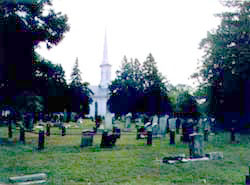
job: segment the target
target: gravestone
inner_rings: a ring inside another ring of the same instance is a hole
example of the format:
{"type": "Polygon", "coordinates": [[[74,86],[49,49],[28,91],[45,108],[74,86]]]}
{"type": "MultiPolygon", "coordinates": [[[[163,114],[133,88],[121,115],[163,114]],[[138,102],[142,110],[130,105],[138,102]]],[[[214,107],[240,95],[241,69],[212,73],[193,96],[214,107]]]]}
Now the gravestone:
{"type": "Polygon", "coordinates": [[[155,115],[152,120],[152,135],[153,137],[157,137],[159,133],[158,121],[158,117],[155,115]]]}
{"type": "Polygon", "coordinates": [[[168,120],[170,135],[170,144],[175,144],[175,136],[176,126],[176,122],[177,118],[173,117],[171,118],[168,119],[168,120]]]}
{"type": "Polygon", "coordinates": [[[142,119],[140,118],[139,117],[136,121],[136,126],[137,132],[136,137],[137,141],[139,139],[141,139],[145,137],[144,134],[146,132],[143,122],[142,124],[142,119]]]}
{"type": "Polygon", "coordinates": [[[48,122],[46,125],[46,135],[49,136],[50,136],[50,124],[48,122]]]}
{"type": "Polygon", "coordinates": [[[114,146],[115,146],[116,141],[118,137],[118,135],[111,133],[113,134],[108,134],[110,133],[106,130],[104,130],[102,136],[101,144],[100,147],[103,148],[110,148],[114,146]]]}
{"type": "Polygon", "coordinates": [[[40,150],[44,149],[44,137],[45,139],[44,134],[44,130],[39,130],[39,134],[38,143],[38,150],[40,150]]]}
{"type": "Polygon", "coordinates": [[[13,183],[19,185],[23,185],[40,184],[48,184],[46,183],[47,181],[47,175],[44,173],[37,173],[39,174],[26,175],[22,176],[12,177],[9,178],[9,182],[13,184],[13,183]]]}
{"type": "Polygon", "coordinates": [[[210,120],[208,118],[204,118],[202,121],[202,126],[204,134],[204,141],[208,141],[208,137],[209,131],[210,120]]]}
{"type": "Polygon", "coordinates": [[[105,120],[104,129],[107,130],[112,130],[112,117],[113,117],[111,113],[106,113],[105,120]]]}
{"type": "Polygon", "coordinates": [[[66,128],[63,124],[61,129],[62,129],[61,131],[61,135],[64,136],[66,135],[66,128]]]}
{"type": "Polygon", "coordinates": [[[230,132],[231,130],[230,134],[231,132],[231,143],[234,143],[236,141],[235,132],[236,134],[235,129],[236,128],[231,128],[230,132]]]}
{"type": "Polygon", "coordinates": [[[246,176],[246,185],[250,185],[250,167],[249,168],[249,174],[247,175],[246,176]]]}
{"type": "Polygon", "coordinates": [[[19,139],[21,143],[25,144],[25,130],[23,126],[21,126],[20,129],[20,138],[19,139]]]}
{"type": "Polygon", "coordinates": [[[92,146],[93,144],[93,140],[94,132],[89,130],[83,130],[82,133],[81,145],[79,146],[83,147],[92,146]]]}
{"type": "Polygon", "coordinates": [[[192,133],[194,134],[190,134],[190,141],[189,145],[190,153],[190,158],[199,158],[203,157],[204,153],[203,155],[203,135],[199,133],[192,133]]]}
{"type": "Polygon", "coordinates": [[[119,129],[117,125],[113,127],[113,132],[112,130],[113,134],[114,135],[118,138],[120,138],[121,134],[121,132],[120,127],[119,129]]]}
{"type": "Polygon", "coordinates": [[[131,126],[131,121],[132,115],[133,114],[129,113],[126,115],[125,126],[125,131],[129,131],[129,130],[131,126]]]}
{"type": "Polygon", "coordinates": [[[147,145],[152,145],[152,131],[147,131],[147,145]]]}
{"type": "Polygon", "coordinates": [[[10,120],[8,120],[8,137],[11,138],[12,138],[12,121],[10,120]]]}
{"type": "Polygon", "coordinates": [[[209,152],[211,153],[207,153],[206,156],[207,157],[211,160],[219,160],[223,159],[223,153],[221,152],[209,152]]]}

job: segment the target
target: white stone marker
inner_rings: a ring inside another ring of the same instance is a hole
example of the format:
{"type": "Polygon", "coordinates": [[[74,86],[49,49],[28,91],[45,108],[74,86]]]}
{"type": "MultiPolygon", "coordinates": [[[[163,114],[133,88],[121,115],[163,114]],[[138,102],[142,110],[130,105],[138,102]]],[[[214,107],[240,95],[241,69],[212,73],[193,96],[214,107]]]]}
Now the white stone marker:
{"type": "Polygon", "coordinates": [[[105,120],[105,122],[104,129],[111,130],[112,130],[112,114],[110,113],[106,113],[105,120]]]}

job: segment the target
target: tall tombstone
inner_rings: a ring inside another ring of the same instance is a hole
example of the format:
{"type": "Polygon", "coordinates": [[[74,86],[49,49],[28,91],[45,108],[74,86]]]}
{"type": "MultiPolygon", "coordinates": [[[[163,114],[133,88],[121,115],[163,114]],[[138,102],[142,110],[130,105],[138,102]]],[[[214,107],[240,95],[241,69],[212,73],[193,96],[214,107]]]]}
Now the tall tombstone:
{"type": "Polygon", "coordinates": [[[44,140],[45,142],[44,130],[39,130],[38,143],[38,150],[40,150],[44,149],[44,140]]]}
{"type": "Polygon", "coordinates": [[[159,125],[160,131],[161,136],[165,137],[166,136],[167,128],[167,115],[160,117],[159,121],[159,125]]]}
{"type": "Polygon", "coordinates": [[[20,129],[20,138],[19,139],[21,143],[25,144],[25,130],[23,126],[21,126],[20,129]]]}
{"type": "Polygon", "coordinates": [[[249,185],[250,185],[250,168],[249,166],[249,173],[248,171],[249,174],[247,175],[246,176],[246,183],[244,184],[249,185]]]}
{"type": "Polygon", "coordinates": [[[12,120],[10,119],[8,119],[8,137],[11,138],[12,138],[12,120]]]}
{"type": "Polygon", "coordinates": [[[158,117],[156,114],[154,117],[153,115],[152,124],[152,135],[154,136],[158,136],[158,117]]]}
{"type": "Polygon", "coordinates": [[[105,118],[105,122],[104,129],[107,130],[112,130],[113,126],[112,125],[112,117],[113,117],[111,113],[106,113],[105,118]]]}
{"type": "Polygon", "coordinates": [[[132,114],[130,113],[129,113],[126,115],[125,126],[126,129],[130,128],[131,120],[132,114]]]}
{"type": "Polygon", "coordinates": [[[190,156],[192,158],[200,158],[204,156],[203,149],[204,146],[203,141],[203,135],[199,133],[192,133],[194,134],[190,134],[190,144],[189,142],[190,156]]]}

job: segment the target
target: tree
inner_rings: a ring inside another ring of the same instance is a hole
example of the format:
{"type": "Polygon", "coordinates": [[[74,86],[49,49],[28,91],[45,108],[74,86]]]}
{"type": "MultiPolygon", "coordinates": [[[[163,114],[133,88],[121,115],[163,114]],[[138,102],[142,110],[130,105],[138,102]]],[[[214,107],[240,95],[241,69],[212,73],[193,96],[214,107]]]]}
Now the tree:
{"type": "MultiPolygon", "coordinates": [[[[1,77],[0,81],[1,95],[1,103],[9,104],[13,104],[12,100],[19,96],[23,96],[27,92],[30,94],[35,94],[30,97],[42,96],[46,106],[47,99],[53,94],[57,97],[60,91],[57,85],[62,83],[57,80],[50,80],[59,78],[55,77],[47,78],[53,75],[55,71],[60,71],[59,74],[64,73],[62,67],[59,65],[54,66],[49,63],[39,61],[34,50],[40,42],[45,42],[48,48],[58,44],[63,39],[64,35],[69,29],[67,16],[60,13],[57,13],[52,10],[52,0],[37,0],[31,1],[17,0],[19,1],[11,0],[0,0],[0,47],[0,53],[5,56],[1,58],[5,61],[1,61],[3,69],[1,67],[1,77]],[[51,68],[56,69],[51,73],[51,68]],[[43,85],[40,88],[39,85],[43,85]]],[[[56,105],[63,101],[59,100],[56,105]]]]}
{"type": "Polygon", "coordinates": [[[110,97],[108,101],[108,106],[110,111],[117,114],[118,115],[124,115],[130,112],[134,113],[137,112],[141,112],[139,105],[139,100],[142,96],[142,90],[143,86],[142,81],[142,75],[141,66],[140,62],[136,59],[135,60],[131,59],[129,63],[126,57],[127,56],[124,56],[122,63],[121,69],[116,72],[117,76],[115,80],[113,81],[109,87],[110,95],[110,97]]]}
{"type": "Polygon", "coordinates": [[[198,112],[198,108],[197,103],[194,97],[187,91],[183,91],[178,94],[176,105],[176,111],[180,113],[181,113],[182,116],[186,117],[199,118],[197,117],[201,114],[198,112]]]}
{"type": "Polygon", "coordinates": [[[52,8],[52,0],[39,0],[27,1],[21,0],[17,1],[7,0],[0,0],[0,9],[1,29],[7,32],[27,32],[32,33],[32,37],[33,45],[36,46],[41,42],[46,42],[48,48],[50,48],[54,45],[58,44],[64,36],[65,32],[69,31],[69,26],[67,23],[68,19],[66,15],[64,15],[60,12],[56,13],[52,8]]]}
{"type": "Polygon", "coordinates": [[[249,76],[250,68],[249,62],[250,60],[250,49],[249,45],[250,41],[250,16],[249,18],[250,10],[250,1],[226,1],[224,4],[232,9],[232,11],[219,14],[218,15],[221,19],[221,23],[216,30],[208,33],[206,38],[201,41],[200,48],[204,50],[205,54],[202,61],[202,64],[197,74],[193,75],[194,77],[201,76],[203,86],[209,89],[208,97],[209,101],[209,108],[208,112],[226,123],[234,119],[240,120],[244,122],[250,120],[249,116],[247,116],[250,110],[248,94],[250,93],[250,86],[249,88],[250,80],[249,76]]]}
{"type": "Polygon", "coordinates": [[[170,103],[168,99],[166,85],[163,76],[159,73],[155,63],[154,59],[151,54],[150,54],[145,62],[141,65],[137,59],[128,62],[126,57],[123,58],[121,69],[117,72],[117,76],[115,80],[111,84],[109,87],[110,93],[110,97],[108,101],[108,106],[110,111],[119,115],[123,115],[131,112],[134,116],[136,112],[137,113],[145,113],[150,116],[154,114],[163,114],[171,110],[170,103]]]}
{"type": "Polygon", "coordinates": [[[167,86],[168,91],[168,95],[174,112],[179,112],[177,103],[177,99],[179,95],[184,93],[185,92],[190,93],[188,94],[192,94],[192,92],[193,90],[191,86],[184,84],[178,84],[174,86],[175,85],[169,84],[167,86]]]}
{"type": "Polygon", "coordinates": [[[69,85],[69,102],[71,110],[75,112],[80,113],[81,113],[83,117],[84,115],[89,113],[89,104],[93,103],[92,102],[91,94],[93,93],[88,87],[89,83],[85,82],[86,83],[82,83],[81,72],[79,68],[78,62],[78,58],[77,58],[71,74],[71,81],[69,85]]]}
{"type": "Polygon", "coordinates": [[[62,111],[66,108],[65,97],[66,97],[68,88],[65,77],[65,72],[62,67],[61,65],[57,64],[56,65],[49,61],[44,59],[40,56],[37,53],[36,56],[33,62],[33,72],[32,85],[33,83],[32,89],[35,93],[43,97],[44,99],[44,104],[45,112],[49,113],[50,112],[64,112],[62,111]]]}
{"type": "Polygon", "coordinates": [[[153,54],[149,54],[146,60],[143,64],[142,68],[144,83],[144,103],[145,101],[144,112],[145,112],[149,115],[159,114],[165,114],[168,112],[172,111],[171,108],[170,101],[168,97],[168,91],[166,86],[167,82],[166,80],[158,70],[156,64],[156,63],[152,55],[153,54]]]}

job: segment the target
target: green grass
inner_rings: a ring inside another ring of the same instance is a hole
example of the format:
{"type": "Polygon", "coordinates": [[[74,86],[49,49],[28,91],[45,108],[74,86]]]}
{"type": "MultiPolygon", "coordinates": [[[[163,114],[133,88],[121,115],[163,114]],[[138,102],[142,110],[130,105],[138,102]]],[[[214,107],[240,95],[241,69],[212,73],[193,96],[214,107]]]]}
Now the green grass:
{"type": "MultiPolygon", "coordinates": [[[[118,139],[116,146],[112,149],[103,149],[99,147],[101,140],[101,135],[96,135],[94,139],[94,146],[86,148],[80,148],[80,144],[81,138],[80,134],[82,129],[67,129],[67,133],[78,133],[79,135],[67,135],[63,137],[59,135],[53,135],[53,133],[60,133],[59,128],[53,128],[51,137],[46,137],[45,149],[42,151],[37,151],[37,135],[33,133],[26,133],[26,145],[17,143],[19,135],[17,129],[9,144],[2,144],[0,147],[0,182],[8,182],[8,178],[14,176],[44,172],[48,174],[49,185],[55,185],[109,184],[146,184],[150,185],[161,184],[223,184],[227,185],[232,184],[244,184],[250,160],[250,142],[248,136],[241,136],[241,144],[229,144],[229,133],[221,133],[215,136],[209,136],[209,142],[205,144],[205,152],[216,151],[223,151],[225,160],[194,162],[170,165],[164,164],[159,161],[162,157],[171,155],[184,153],[188,155],[188,146],[179,142],[179,136],[177,136],[177,144],[170,147],[168,135],[165,139],[153,139],[153,146],[146,146],[146,140],[135,140],[135,133],[122,133],[121,139],[118,139]]],[[[7,139],[7,128],[0,126],[0,136],[7,139]]],[[[93,123],[87,123],[91,128],[93,123]]]]}

